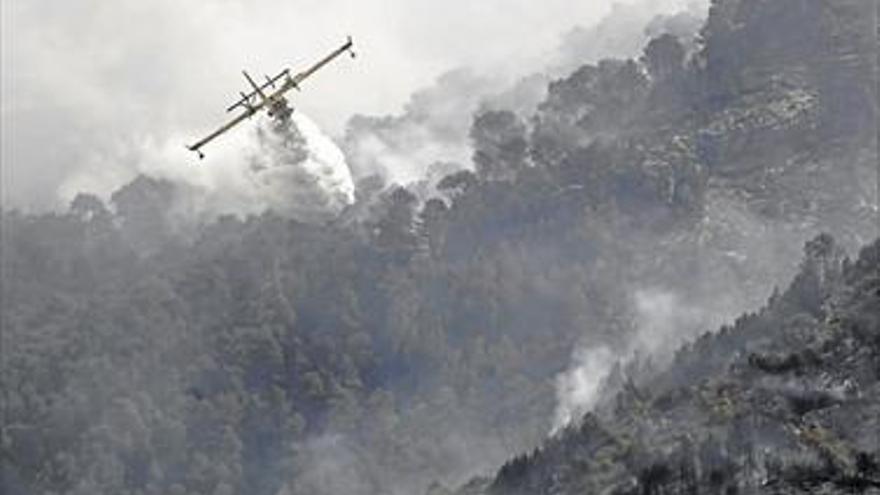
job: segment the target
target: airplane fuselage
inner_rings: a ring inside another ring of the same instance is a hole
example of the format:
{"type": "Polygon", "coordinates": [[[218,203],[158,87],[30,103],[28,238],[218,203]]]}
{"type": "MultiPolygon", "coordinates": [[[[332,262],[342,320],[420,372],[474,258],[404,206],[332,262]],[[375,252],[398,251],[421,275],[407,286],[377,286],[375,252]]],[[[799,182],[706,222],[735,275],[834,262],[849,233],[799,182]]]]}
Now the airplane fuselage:
{"type": "Polygon", "coordinates": [[[214,139],[226,132],[264,108],[270,117],[285,120],[289,117],[292,111],[284,94],[293,89],[299,90],[299,84],[334,59],[343,53],[348,52],[354,58],[353,42],[349,36],[346,43],[306,70],[291,77],[289,69],[284,70],[273,78],[266,77],[266,83],[258,85],[246,71],[242,71],[244,76],[252,88],[250,93],[241,93],[241,99],[226,109],[229,112],[241,107],[244,111],[236,117],[222,126],[212,133],[187,148],[197,153],[200,158],[204,158],[201,148],[214,139]],[[273,90],[268,95],[266,90],[273,90]],[[280,82],[280,88],[275,86],[280,82]]]}

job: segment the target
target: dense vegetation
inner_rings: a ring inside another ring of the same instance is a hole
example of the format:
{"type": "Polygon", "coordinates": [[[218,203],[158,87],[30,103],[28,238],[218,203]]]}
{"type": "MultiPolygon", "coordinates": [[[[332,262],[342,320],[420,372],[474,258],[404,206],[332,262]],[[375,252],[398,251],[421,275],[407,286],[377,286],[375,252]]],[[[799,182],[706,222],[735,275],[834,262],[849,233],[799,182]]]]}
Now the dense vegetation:
{"type": "MultiPolygon", "coordinates": [[[[470,131],[474,167],[441,179],[434,198],[423,202],[409,190],[369,179],[358,185],[356,204],[328,224],[300,223],[269,212],[245,218],[224,216],[192,226],[176,216],[187,192],[172,182],[141,176],[115,193],[108,205],[93,195],[79,195],[65,212],[37,215],[2,212],[2,486],[5,494],[421,493],[433,478],[451,486],[538,445],[550,429],[555,401],[554,377],[567,368],[574,347],[602,345],[623,353],[638,347],[639,317],[631,296],[641,288],[661,288],[712,314],[728,315],[755,305],[796,272],[801,243],[824,229],[850,250],[876,236],[875,34],[862,1],[728,0],[714,2],[698,52],[691,54],[673,35],[654,38],[640,60],[606,60],[553,82],[534,116],[492,107],[475,114],[470,131]]],[[[723,349],[705,343],[794,319],[822,334],[826,283],[796,282],[825,275],[805,270],[784,297],[769,306],[772,320],[748,318],[737,329],[693,343],[693,349],[723,349]]],[[[858,263],[840,271],[852,313],[832,313],[859,323],[846,332],[877,328],[867,272],[877,260],[869,248],[858,263]]],[[[544,454],[508,463],[493,488],[550,490],[543,476],[566,464],[544,454]]],[[[676,368],[656,380],[685,383],[706,373],[706,354],[688,350],[676,368]]],[[[567,434],[553,441],[576,449],[603,448],[599,420],[587,419],[582,436],[567,434]]],[[[761,352],[752,365],[786,373],[813,358],[761,352]]],[[[668,481],[670,467],[639,457],[637,476],[668,481]]],[[[660,337],[671,347],[702,328],[677,328],[660,337]]],[[[572,466],[572,481],[585,471],[572,466]]]]}
{"type": "Polygon", "coordinates": [[[786,291],[774,294],[762,310],[745,314],[716,333],[707,333],[679,350],[667,372],[638,381],[622,370],[608,379],[620,383],[619,391],[589,415],[529,455],[520,455],[503,466],[494,481],[476,480],[462,492],[479,489],[498,494],[581,493],[646,494],[679,493],[876,493],[880,488],[880,334],[880,240],[865,248],[854,263],[845,258],[830,236],[820,236],[807,243],[800,272],[786,291]]]}

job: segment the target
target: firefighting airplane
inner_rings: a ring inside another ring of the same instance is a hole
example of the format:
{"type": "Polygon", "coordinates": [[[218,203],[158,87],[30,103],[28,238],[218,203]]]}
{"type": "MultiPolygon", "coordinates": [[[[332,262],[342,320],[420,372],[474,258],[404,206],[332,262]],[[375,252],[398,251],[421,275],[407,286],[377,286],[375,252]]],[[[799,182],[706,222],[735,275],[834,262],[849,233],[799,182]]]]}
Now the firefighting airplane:
{"type": "Polygon", "coordinates": [[[265,76],[266,82],[259,87],[246,71],[242,71],[244,76],[253,89],[250,93],[241,92],[241,99],[226,109],[228,113],[241,107],[242,113],[204,138],[193,144],[186,147],[197,153],[200,159],[206,157],[200,148],[266,107],[269,116],[282,120],[287,119],[293,110],[288,105],[284,94],[292,89],[300,90],[299,84],[340,55],[347,52],[354,59],[353,42],[350,36],[344,44],[303,72],[291,76],[290,69],[285,69],[274,77],[265,76]],[[268,95],[265,90],[272,90],[268,95]]]}

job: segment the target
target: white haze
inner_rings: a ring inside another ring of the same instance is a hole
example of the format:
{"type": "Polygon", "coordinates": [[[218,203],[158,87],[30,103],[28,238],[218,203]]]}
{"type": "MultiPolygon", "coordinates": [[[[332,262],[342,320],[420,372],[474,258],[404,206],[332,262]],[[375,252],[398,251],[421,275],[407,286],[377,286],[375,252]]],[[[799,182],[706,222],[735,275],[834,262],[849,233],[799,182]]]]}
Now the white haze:
{"type": "MultiPolygon", "coordinates": [[[[256,214],[268,210],[287,217],[305,221],[318,221],[330,218],[354,201],[354,186],[345,157],[333,140],[302,112],[295,112],[287,125],[280,125],[266,116],[256,116],[250,127],[232,135],[212,148],[211,163],[191,163],[180,158],[178,147],[169,141],[159,143],[149,139],[131,145],[128,158],[136,170],[152,177],[169,180],[179,187],[178,203],[172,205],[174,217],[185,222],[209,219],[222,214],[256,214]]],[[[82,171],[74,173],[58,187],[64,197],[73,197],[77,192],[100,190],[107,177],[82,171]]]]}
{"type": "Polygon", "coordinates": [[[675,291],[667,288],[652,287],[635,290],[631,298],[634,312],[635,333],[628,341],[623,350],[614,351],[605,345],[591,345],[588,341],[574,350],[570,367],[557,376],[556,390],[557,400],[551,431],[551,436],[576,421],[596,406],[605,391],[602,387],[615,366],[640,357],[649,356],[653,359],[664,360],[685,341],[703,332],[714,330],[737,313],[736,309],[719,307],[706,301],[687,301],[675,291]]]}
{"type": "MultiPolygon", "coordinates": [[[[377,174],[390,183],[431,182],[458,168],[470,168],[469,127],[475,111],[482,107],[510,108],[526,119],[543,96],[548,80],[604,57],[635,57],[650,37],[665,29],[683,29],[705,15],[706,0],[546,1],[436,2],[395,0],[380,3],[349,0],[275,2],[121,1],[111,3],[89,0],[59,4],[38,0],[3,3],[2,86],[2,205],[30,208],[61,207],[81,190],[105,197],[138,173],[169,179],[187,188],[186,200],[175,207],[180,218],[195,218],[223,213],[256,213],[268,209],[300,220],[321,220],[352,203],[356,180],[377,174]],[[207,147],[208,158],[201,163],[182,146],[227,118],[222,109],[242,87],[241,67],[258,73],[305,65],[337,46],[348,33],[354,36],[359,59],[340,59],[304,85],[304,93],[294,95],[294,130],[303,142],[275,132],[267,118],[247,123],[207,147]]],[[[611,349],[586,345],[574,352],[570,369],[558,377],[558,404],[552,427],[557,430],[594,406],[602,381],[617,359],[611,349]]],[[[648,290],[635,294],[640,330],[626,353],[660,351],[680,341],[681,325],[691,329],[702,319],[698,311],[686,307],[670,292],[648,290]]]]}
{"type": "MultiPolygon", "coordinates": [[[[284,67],[302,67],[339,45],[347,34],[354,35],[360,59],[339,61],[310,80],[293,102],[330,135],[341,135],[350,114],[381,115],[397,113],[415,90],[426,87],[441,74],[458,67],[471,67],[508,81],[557,63],[560,35],[576,26],[590,26],[613,8],[610,0],[592,2],[499,0],[478,3],[390,0],[382,3],[350,0],[281,2],[228,0],[220,2],[156,0],[151,2],[82,0],[62,3],[36,0],[2,3],[2,205],[29,209],[62,208],[74,192],[72,184],[81,184],[104,197],[138,173],[157,167],[146,162],[161,158],[182,169],[179,175],[206,174],[192,171],[197,161],[182,147],[228,117],[221,111],[242,87],[240,68],[269,73],[284,67]]],[[[222,155],[230,147],[213,143],[204,166],[217,176],[206,181],[213,183],[230,181],[222,155]]],[[[639,1],[646,11],[673,10],[687,2],[683,0],[639,1]]],[[[435,154],[416,147],[414,155],[428,162],[450,148],[441,142],[435,154]]],[[[394,155],[400,164],[411,158],[408,151],[394,155]]],[[[233,143],[241,128],[223,140],[233,143]]],[[[468,157],[459,147],[456,158],[468,157]]]]}
{"type": "MultiPolygon", "coordinates": [[[[458,168],[472,168],[469,132],[474,113],[482,109],[506,109],[516,111],[526,122],[544,96],[551,78],[563,77],[584,64],[597,62],[603,58],[637,58],[651,37],[668,32],[678,35],[688,44],[696,42],[692,38],[707,13],[707,2],[703,0],[641,0],[628,2],[613,2],[605,15],[597,21],[577,24],[560,35],[553,46],[535,57],[518,53],[506,64],[490,63],[460,67],[443,74],[431,85],[414,92],[399,113],[370,117],[358,116],[350,122],[343,146],[349,157],[355,180],[378,174],[388,183],[407,185],[428,179],[432,168],[440,163],[458,168]]],[[[533,43],[532,37],[516,36],[511,43],[533,43]]]]}
{"type": "Polygon", "coordinates": [[[554,434],[590,410],[595,404],[600,394],[602,383],[607,377],[617,360],[615,353],[605,345],[595,348],[581,347],[576,350],[572,358],[572,367],[559,375],[556,380],[557,394],[557,405],[550,434],[554,434]]]}

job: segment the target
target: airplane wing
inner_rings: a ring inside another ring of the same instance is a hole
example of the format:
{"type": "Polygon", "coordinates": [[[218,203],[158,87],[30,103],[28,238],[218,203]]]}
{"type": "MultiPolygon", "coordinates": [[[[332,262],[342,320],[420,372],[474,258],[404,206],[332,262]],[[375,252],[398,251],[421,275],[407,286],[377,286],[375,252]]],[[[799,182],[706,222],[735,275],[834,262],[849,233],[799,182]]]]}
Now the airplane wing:
{"type": "Polygon", "coordinates": [[[265,102],[260,102],[250,107],[246,111],[228,122],[207,136],[192,145],[187,146],[188,149],[197,153],[200,158],[204,158],[204,154],[199,149],[214,139],[228,131],[243,121],[248,119],[265,106],[265,102]]]}
{"type": "Polygon", "coordinates": [[[230,112],[239,107],[246,107],[251,106],[251,101],[254,100],[258,93],[270,88],[274,88],[276,83],[281,79],[285,77],[289,77],[289,69],[285,69],[273,78],[266,78],[267,82],[262,85],[256,90],[254,90],[247,94],[243,93],[241,94],[242,98],[227,108],[226,111],[230,112]]]}
{"type": "Polygon", "coordinates": [[[280,91],[274,94],[282,94],[294,88],[298,89],[299,84],[337,57],[343,53],[348,52],[354,58],[353,43],[353,39],[349,36],[345,44],[305,71],[297,74],[291,78],[289,69],[284,70],[272,78],[266,77],[266,82],[258,87],[246,72],[245,76],[254,89],[249,94],[242,93],[242,98],[227,108],[227,113],[239,107],[245,107],[249,106],[251,101],[257,96],[265,98],[263,91],[270,88],[275,88],[275,84],[285,78],[280,91]]]}
{"type": "Polygon", "coordinates": [[[334,59],[343,53],[348,52],[353,59],[355,57],[355,53],[353,50],[353,39],[349,36],[346,43],[306,70],[296,75],[292,78],[293,86],[291,87],[295,87],[334,59]]]}
{"type": "Polygon", "coordinates": [[[254,90],[247,94],[242,93],[242,98],[227,109],[228,112],[240,107],[244,108],[244,112],[228,122],[209,135],[194,144],[187,146],[189,150],[197,152],[200,158],[204,158],[204,154],[199,149],[214,139],[223,134],[267,106],[283,100],[282,95],[293,88],[299,89],[299,84],[340,55],[346,52],[355,57],[352,38],[348,37],[347,42],[306,70],[291,77],[288,69],[286,69],[273,78],[266,78],[267,82],[259,87],[245,71],[244,75],[254,90]],[[275,84],[283,79],[282,86],[267,96],[263,90],[270,88],[275,88],[275,84]],[[256,96],[260,96],[260,100],[252,102],[256,96]]]}

